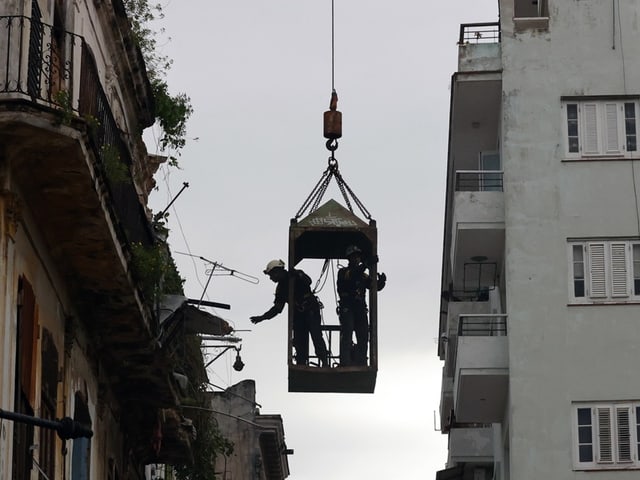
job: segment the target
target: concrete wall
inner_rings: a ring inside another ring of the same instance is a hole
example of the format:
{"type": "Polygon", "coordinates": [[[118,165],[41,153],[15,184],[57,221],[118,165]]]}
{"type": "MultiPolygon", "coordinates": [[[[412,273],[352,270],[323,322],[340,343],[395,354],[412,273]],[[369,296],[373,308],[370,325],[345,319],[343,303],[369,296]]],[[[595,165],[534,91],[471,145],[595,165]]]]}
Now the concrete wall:
{"type": "Polygon", "coordinates": [[[462,462],[476,463],[485,462],[493,465],[494,452],[493,439],[494,436],[492,427],[478,427],[476,428],[452,428],[449,434],[449,462],[456,464],[462,462]]]}
{"type": "Polygon", "coordinates": [[[255,401],[255,382],[251,380],[245,380],[212,397],[212,410],[222,412],[227,415],[216,415],[219,429],[225,437],[234,442],[234,451],[228,458],[219,457],[216,461],[216,471],[220,472],[225,471],[230,473],[234,479],[259,480],[263,478],[262,469],[258,466],[261,462],[258,433],[254,424],[241,421],[243,419],[249,422],[253,422],[257,413],[255,401]]]}
{"type": "Polygon", "coordinates": [[[459,49],[458,72],[475,71],[500,71],[502,67],[501,63],[500,48],[500,43],[481,43],[479,44],[467,44],[461,45],[459,49]]]}
{"type": "Polygon", "coordinates": [[[624,161],[564,162],[563,116],[561,110],[561,96],[640,94],[640,33],[638,29],[640,1],[615,2],[621,13],[613,17],[612,3],[599,0],[561,0],[550,2],[549,32],[529,31],[514,34],[512,0],[500,1],[502,23],[503,105],[502,150],[503,155],[506,238],[506,299],[509,324],[510,405],[509,416],[510,479],[521,480],[548,478],[559,480],[590,478],[638,479],[638,471],[596,474],[573,472],[573,451],[571,402],[594,400],[639,400],[637,365],[640,339],[639,306],[569,307],[567,238],[586,236],[638,236],[632,162],[624,161]]]}

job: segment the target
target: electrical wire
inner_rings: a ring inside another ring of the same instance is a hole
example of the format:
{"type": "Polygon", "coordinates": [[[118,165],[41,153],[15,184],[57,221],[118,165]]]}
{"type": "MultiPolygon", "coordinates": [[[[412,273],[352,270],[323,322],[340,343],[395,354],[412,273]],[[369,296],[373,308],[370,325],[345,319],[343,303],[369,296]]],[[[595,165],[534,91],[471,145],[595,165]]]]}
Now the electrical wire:
{"type": "MultiPolygon", "coordinates": [[[[623,89],[625,94],[627,93],[626,78],[626,66],[623,47],[622,28],[620,12],[619,3],[618,5],[617,14],[618,26],[618,30],[620,37],[620,50],[622,67],[623,81],[623,89]]],[[[615,18],[614,21],[615,23],[615,18]]]]}
{"type": "MultiPolygon", "coordinates": [[[[620,37],[620,53],[622,69],[623,90],[625,95],[627,94],[626,69],[625,55],[624,53],[621,17],[620,10],[619,0],[618,1],[618,7],[616,10],[616,0],[613,0],[614,18],[614,33],[615,31],[615,23],[617,18],[618,28],[618,34],[620,37]]],[[[638,234],[640,237],[640,207],[638,201],[638,191],[635,167],[636,160],[631,158],[632,180],[635,204],[636,224],[638,234]]],[[[638,114],[636,111],[636,118],[638,114]]],[[[614,38],[615,40],[615,33],[614,38]]]]}

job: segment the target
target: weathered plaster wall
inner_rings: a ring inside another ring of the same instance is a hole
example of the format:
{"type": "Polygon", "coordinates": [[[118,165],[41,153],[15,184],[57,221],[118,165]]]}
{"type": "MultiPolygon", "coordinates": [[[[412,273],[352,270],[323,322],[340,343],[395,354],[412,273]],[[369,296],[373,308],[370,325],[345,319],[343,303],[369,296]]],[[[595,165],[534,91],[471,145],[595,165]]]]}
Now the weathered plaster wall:
{"type": "MultiPolygon", "coordinates": [[[[505,177],[506,271],[506,297],[509,327],[510,410],[508,414],[511,462],[510,478],[520,480],[547,478],[562,480],[592,478],[594,474],[572,471],[571,401],[639,399],[637,367],[640,339],[637,306],[588,307],[569,307],[567,241],[569,237],[638,235],[631,161],[564,162],[563,116],[560,96],[638,94],[640,82],[640,37],[638,29],[639,0],[616,2],[621,10],[619,19],[613,17],[611,2],[596,0],[560,0],[551,3],[549,31],[514,33],[511,1],[501,1],[503,67],[503,114],[502,147],[505,177]]],[[[638,478],[636,472],[616,472],[616,480],[628,480],[638,478]]]]}

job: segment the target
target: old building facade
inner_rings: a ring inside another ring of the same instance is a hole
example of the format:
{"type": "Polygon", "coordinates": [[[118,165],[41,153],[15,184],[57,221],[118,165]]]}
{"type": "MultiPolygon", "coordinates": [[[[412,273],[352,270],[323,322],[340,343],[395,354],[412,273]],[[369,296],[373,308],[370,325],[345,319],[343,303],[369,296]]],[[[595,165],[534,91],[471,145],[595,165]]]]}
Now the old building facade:
{"type": "MultiPolygon", "coordinates": [[[[0,3],[0,312],[0,408],[4,414],[0,424],[0,479],[144,479],[144,465],[151,462],[192,463],[191,445],[196,433],[178,408],[185,395],[177,386],[176,374],[206,375],[198,346],[188,368],[174,346],[185,339],[183,328],[172,332],[159,313],[163,278],[149,275],[146,267],[158,258],[167,260],[168,249],[150,221],[146,203],[157,161],[149,161],[140,133],[154,122],[153,98],[142,55],[133,38],[122,0],[8,0],[0,3]],[[44,421],[73,420],[91,432],[84,435],[7,418],[9,413],[33,417],[44,421]]],[[[226,325],[218,334],[229,333],[226,325]]]]}
{"type": "Polygon", "coordinates": [[[216,461],[216,471],[222,479],[271,480],[283,480],[289,476],[288,455],[293,454],[293,450],[289,450],[286,446],[282,416],[273,414],[261,414],[256,399],[256,386],[254,380],[245,380],[211,396],[211,406],[219,428],[234,445],[232,453],[218,457],[216,461]]]}
{"type": "Polygon", "coordinates": [[[639,358],[640,242],[640,216],[637,129],[640,94],[640,37],[638,1],[560,0],[499,0],[499,22],[461,25],[458,70],[452,78],[449,151],[442,276],[439,355],[444,362],[440,413],[443,431],[449,436],[448,467],[435,475],[439,479],[587,479],[630,480],[638,477],[640,469],[640,393],[636,365],[639,358]]]}

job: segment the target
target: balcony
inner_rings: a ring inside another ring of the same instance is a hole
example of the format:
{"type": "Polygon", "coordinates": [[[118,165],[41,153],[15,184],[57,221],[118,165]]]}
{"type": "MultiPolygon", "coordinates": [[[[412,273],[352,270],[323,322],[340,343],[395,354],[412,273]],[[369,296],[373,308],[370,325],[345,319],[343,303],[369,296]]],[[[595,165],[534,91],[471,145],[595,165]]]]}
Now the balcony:
{"type": "MultiPolygon", "coordinates": [[[[39,113],[42,118],[54,116],[54,125],[78,127],[86,131],[90,140],[89,144],[99,169],[104,175],[116,215],[116,224],[129,242],[152,243],[151,231],[143,207],[140,203],[135,185],[130,181],[119,181],[106,173],[111,166],[110,162],[116,159],[130,169],[133,163],[131,153],[116,122],[98,74],[98,70],[90,50],[82,37],[22,16],[0,16],[0,106],[3,113],[29,110],[39,113]]],[[[2,135],[11,134],[14,123],[3,122],[2,135]]],[[[56,133],[44,129],[39,132],[43,143],[56,133]]]]}
{"type": "Polygon", "coordinates": [[[445,361],[443,370],[440,409],[440,419],[443,431],[448,432],[454,420],[451,413],[454,409],[454,379],[456,371],[456,360],[460,318],[481,317],[502,312],[500,293],[497,287],[483,288],[469,289],[465,291],[452,291],[449,296],[446,330],[440,340],[440,359],[445,361]]]}
{"type": "Polygon", "coordinates": [[[116,392],[122,397],[136,401],[144,399],[158,406],[172,406],[176,397],[172,381],[159,374],[157,348],[154,341],[158,327],[157,320],[146,306],[131,273],[132,244],[152,245],[155,241],[132,175],[133,146],[118,127],[90,49],[82,37],[24,16],[0,16],[0,143],[6,163],[11,169],[11,194],[22,204],[25,217],[38,233],[69,291],[75,310],[96,342],[105,364],[110,366],[116,392]],[[109,170],[115,164],[122,165],[122,175],[118,177],[109,170]]]}
{"type": "MultiPolygon", "coordinates": [[[[473,264],[482,263],[495,265],[494,279],[500,273],[504,248],[504,196],[502,190],[502,171],[456,171],[456,189],[453,195],[453,203],[450,259],[455,288],[467,290],[467,281],[473,264]]],[[[487,285],[493,286],[495,282],[487,285]]]]}
{"type": "Polygon", "coordinates": [[[488,72],[501,70],[501,50],[500,45],[501,35],[499,22],[490,22],[488,23],[482,23],[462,24],[460,27],[458,62],[458,72],[488,72]]]}
{"type": "Polygon", "coordinates": [[[485,262],[494,262],[501,267],[504,248],[504,204],[502,158],[496,144],[499,133],[501,102],[501,84],[499,73],[497,78],[487,77],[468,79],[456,77],[453,84],[448,171],[449,184],[447,188],[446,249],[445,255],[450,264],[451,276],[457,290],[464,274],[464,265],[474,258],[483,258],[485,262]]]}
{"type": "Polygon", "coordinates": [[[460,28],[458,70],[453,77],[452,84],[450,163],[450,171],[464,169],[469,170],[478,169],[478,153],[484,151],[497,150],[498,146],[501,100],[502,95],[501,88],[502,67],[501,62],[501,35],[499,22],[484,23],[462,24],[460,28]]]}
{"type": "Polygon", "coordinates": [[[449,432],[449,464],[456,464],[465,463],[468,464],[493,464],[494,460],[494,441],[493,443],[494,432],[492,426],[475,426],[471,427],[460,427],[452,428],[449,432]]]}
{"type": "Polygon", "coordinates": [[[453,384],[455,421],[459,423],[500,423],[503,419],[508,389],[508,363],[507,314],[476,315],[460,315],[454,355],[455,361],[453,366],[454,374],[454,386],[453,384]]]}

